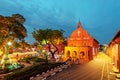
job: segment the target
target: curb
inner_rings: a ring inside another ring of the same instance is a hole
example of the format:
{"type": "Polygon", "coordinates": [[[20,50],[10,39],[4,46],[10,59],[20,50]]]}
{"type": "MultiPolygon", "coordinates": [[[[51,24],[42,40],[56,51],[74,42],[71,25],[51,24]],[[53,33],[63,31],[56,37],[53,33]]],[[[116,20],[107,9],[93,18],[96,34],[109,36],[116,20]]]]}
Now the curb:
{"type": "Polygon", "coordinates": [[[34,79],[38,77],[41,79],[39,80],[46,80],[47,78],[52,76],[64,70],[65,69],[66,69],[70,66],[65,64],[64,64],[59,66],[58,66],[53,69],[52,68],[49,72],[49,70],[46,72],[42,72],[41,76],[40,74],[38,74],[34,77],[33,76],[28,79],[32,80],[36,80],[38,79],[34,79]]]}

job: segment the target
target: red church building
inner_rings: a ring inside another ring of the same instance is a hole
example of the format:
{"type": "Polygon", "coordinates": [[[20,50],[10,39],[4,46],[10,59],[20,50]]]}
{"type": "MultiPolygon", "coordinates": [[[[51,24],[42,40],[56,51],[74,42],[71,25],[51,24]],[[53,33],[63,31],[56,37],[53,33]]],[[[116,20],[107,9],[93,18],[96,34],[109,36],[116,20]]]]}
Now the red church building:
{"type": "Polygon", "coordinates": [[[94,57],[98,52],[98,49],[99,45],[98,47],[99,42],[90,35],[87,31],[83,29],[81,24],[79,21],[76,29],[75,29],[69,37],[67,41],[67,45],[64,50],[64,60],[67,60],[70,56],[72,60],[74,63],[76,59],[79,60],[79,63],[85,63],[93,59],[94,57]]]}

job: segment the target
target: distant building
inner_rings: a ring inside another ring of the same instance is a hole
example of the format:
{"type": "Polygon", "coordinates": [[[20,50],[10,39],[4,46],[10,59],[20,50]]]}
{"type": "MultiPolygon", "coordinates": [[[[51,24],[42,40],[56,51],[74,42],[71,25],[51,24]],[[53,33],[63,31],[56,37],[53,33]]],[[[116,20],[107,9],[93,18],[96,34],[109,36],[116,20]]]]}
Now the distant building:
{"type": "Polygon", "coordinates": [[[108,45],[106,53],[111,57],[115,65],[119,70],[120,73],[120,30],[118,30],[118,31],[111,41],[108,45]]]}
{"type": "Polygon", "coordinates": [[[75,59],[79,60],[79,63],[84,63],[89,61],[93,59],[94,57],[98,52],[98,49],[99,45],[98,47],[99,42],[90,35],[89,34],[86,30],[83,29],[81,24],[79,21],[77,27],[75,30],[75,32],[74,30],[70,36],[67,41],[67,45],[64,50],[64,60],[67,60],[70,56],[73,62],[73,63],[77,60],[75,59]]]}

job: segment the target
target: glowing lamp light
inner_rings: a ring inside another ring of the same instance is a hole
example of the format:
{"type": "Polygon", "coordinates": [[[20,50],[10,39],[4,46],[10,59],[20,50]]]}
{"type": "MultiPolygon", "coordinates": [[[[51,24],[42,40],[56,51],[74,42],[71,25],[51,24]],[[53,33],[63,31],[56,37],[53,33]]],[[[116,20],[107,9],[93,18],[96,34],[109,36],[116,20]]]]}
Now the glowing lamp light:
{"type": "Polygon", "coordinates": [[[7,43],[9,46],[13,44],[10,42],[7,43]]]}

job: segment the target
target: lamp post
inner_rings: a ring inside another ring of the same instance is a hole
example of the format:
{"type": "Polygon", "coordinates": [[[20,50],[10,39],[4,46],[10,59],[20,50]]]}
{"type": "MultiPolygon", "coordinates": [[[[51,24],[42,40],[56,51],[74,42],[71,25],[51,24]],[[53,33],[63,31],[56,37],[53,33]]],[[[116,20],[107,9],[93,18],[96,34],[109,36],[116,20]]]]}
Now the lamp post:
{"type": "Polygon", "coordinates": [[[2,69],[6,69],[4,68],[8,65],[6,64],[10,64],[9,58],[8,54],[9,56],[9,46],[13,43],[9,42],[5,45],[4,49],[4,53],[6,54],[4,54],[1,64],[2,62],[2,69]]]}

